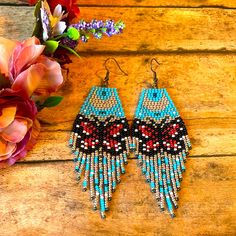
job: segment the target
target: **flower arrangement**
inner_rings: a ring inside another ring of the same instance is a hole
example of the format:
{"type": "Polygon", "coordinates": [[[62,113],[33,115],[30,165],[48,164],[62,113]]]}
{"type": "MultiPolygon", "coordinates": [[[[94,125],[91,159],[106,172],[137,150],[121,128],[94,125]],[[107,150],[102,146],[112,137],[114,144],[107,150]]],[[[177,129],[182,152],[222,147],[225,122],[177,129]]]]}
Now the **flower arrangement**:
{"type": "Polygon", "coordinates": [[[75,0],[29,0],[30,4],[35,5],[35,9],[34,13],[36,21],[32,37],[22,42],[15,41],[0,37],[0,169],[14,164],[18,160],[24,157],[36,142],[37,137],[40,131],[40,124],[36,117],[39,111],[46,107],[52,107],[58,105],[63,98],[58,96],[51,96],[51,93],[56,92],[63,83],[63,78],[61,68],[65,63],[71,63],[68,54],[72,53],[78,56],[78,45],[82,42],[87,43],[91,35],[98,39],[105,35],[110,36],[122,33],[125,26],[122,20],[116,23],[112,20],[100,21],[102,20],[92,20],[90,23],[83,20],[76,21],[80,15],[80,11],[75,0]]]}

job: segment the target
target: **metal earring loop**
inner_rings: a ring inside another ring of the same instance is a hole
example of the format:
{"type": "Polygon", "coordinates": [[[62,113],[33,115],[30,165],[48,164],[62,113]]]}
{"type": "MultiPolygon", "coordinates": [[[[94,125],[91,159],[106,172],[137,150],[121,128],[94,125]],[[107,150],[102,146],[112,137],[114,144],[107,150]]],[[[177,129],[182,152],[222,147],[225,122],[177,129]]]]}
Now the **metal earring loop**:
{"type": "Polygon", "coordinates": [[[108,69],[107,64],[109,60],[113,60],[121,72],[126,76],[127,76],[129,75],[125,72],[124,72],[115,58],[107,58],[104,63],[104,66],[107,72],[106,71],[106,75],[102,82],[102,87],[108,87],[109,78],[110,72],[109,67],[108,69]]]}
{"type": "Polygon", "coordinates": [[[152,58],[150,64],[151,64],[151,68],[150,66],[152,72],[153,72],[154,75],[153,80],[153,86],[154,88],[158,88],[158,80],[156,71],[153,69],[153,62],[155,62],[159,65],[161,64],[154,58],[152,58]]]}

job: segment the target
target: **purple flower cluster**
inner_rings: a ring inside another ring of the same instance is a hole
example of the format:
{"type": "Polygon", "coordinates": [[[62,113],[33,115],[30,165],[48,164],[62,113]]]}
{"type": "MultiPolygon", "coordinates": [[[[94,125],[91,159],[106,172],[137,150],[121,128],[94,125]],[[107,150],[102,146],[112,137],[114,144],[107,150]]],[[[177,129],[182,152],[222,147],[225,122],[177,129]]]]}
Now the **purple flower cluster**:
{"type": "Polygon", "coordinates": [[[83,42],[87,42],[88,40],[87,34],[91,33],[94,37],[99,39],[102,38],[103,34],[110,36],[122,33],[123,30],[125,26],[123,22],[121,21],[120,21],[116,23],[112,20],[106,20],[105,22],[101,20],[93,20],[90,22],[89,23],[84,21],[85,20],[81,20],[79,23],[71,25],[71,27],[78,29],[78,30],[81,34],[81,39],[83,42]]]}
{"type": "Polygon", "coordinates": [[[61,40],[61,44],[62,44],[69,47],[73,49],[78,45],[79,41],[81,41],[85,43],[89,41],[89,35],[92,34],[95,38],[100,39],[101,39],[103,35],[111,36],[116,35],[122,33],[123,29],[125,28],[125,24],[121,21],[117,22],[115,22],[112,20],[108,20],[104,21],[100,20],[92,20],[91,22],[87,22],[83,20],[82,20],[76,24],[73,24],[68,27],[69,28],[73,27],[74,28],[78,30],[79,34],[80,35],[78,40],[73,40],[68,37],[66,37],[61,40]]]}

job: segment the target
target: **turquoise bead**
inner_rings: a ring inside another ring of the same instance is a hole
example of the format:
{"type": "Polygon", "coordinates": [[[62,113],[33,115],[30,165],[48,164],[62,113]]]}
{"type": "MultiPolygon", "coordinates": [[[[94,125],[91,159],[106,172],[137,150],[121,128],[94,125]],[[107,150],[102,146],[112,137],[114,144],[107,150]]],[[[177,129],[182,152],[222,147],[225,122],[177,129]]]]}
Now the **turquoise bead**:
{"type": "Polygon", "coordinates": [[[150,186],[153,190],[155,188],[155,184],[156,183],[152,182],[151,181],[150,186]]]}

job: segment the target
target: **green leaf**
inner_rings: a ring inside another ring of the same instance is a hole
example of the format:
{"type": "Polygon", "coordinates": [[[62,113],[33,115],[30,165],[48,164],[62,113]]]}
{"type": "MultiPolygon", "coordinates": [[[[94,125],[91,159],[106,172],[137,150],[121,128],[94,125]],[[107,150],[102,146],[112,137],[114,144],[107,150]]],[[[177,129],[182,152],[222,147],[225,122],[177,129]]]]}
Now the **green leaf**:
{"type": "Polygon", "coordinates": [[[76,56],[80,58],[79,54],[74,50],[69,47],[65,45],[60,44],[59,46],[67,50],[76,56]]]}
{"type": "Polygon", "coordinates": [[[40,15],[41,1],[42,0],[39,0],[35,6],[34,11],[34,16],[37,17],[40,15]]]}
{"type": "Polygon", "coordinates": [[[36,19],[33,32],[32,36],[35,36],[40,39],[42,38],[42,30],[43,32],[42,26],[40,12],[41,5],[41,1],[39,0],[35,6],[34,13],[34,15],[36,19]]]}
{"type": "Polygon", "coordinates": [[[47,99],[42,105],[39,106],[44,107],[54,107],[58,105],[63,99],[63,97],[61,96],[52,96],[48,98],[47,99]]]}
{"type": "Polygon", "coordinates": [[[49,40],[45,42],[45,47],[46,45],[45,52],[47,54],[53,54],[56,50],[58,48],[59,44],[57,41],[51,40],[49,40]]]}
{"type": "Polygon", "coordinates": [[[35,24],[32,36],[35,36],[40,39],[41,38],[41,34],[42,28],[41,22],[37,21],[35,24]]]}
{"type": "Polygon", "coordinates": [[[60,35],[49,40],[53,40],[56,41],[62,38],[63,38],[67,37],[67,33],[64,33],[60,35]]]}

